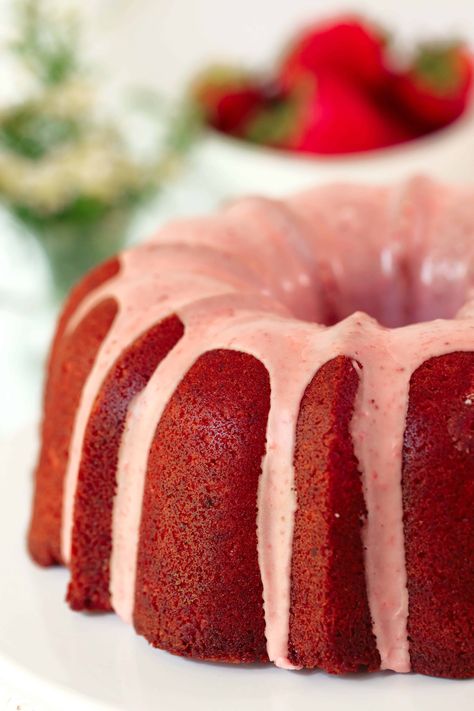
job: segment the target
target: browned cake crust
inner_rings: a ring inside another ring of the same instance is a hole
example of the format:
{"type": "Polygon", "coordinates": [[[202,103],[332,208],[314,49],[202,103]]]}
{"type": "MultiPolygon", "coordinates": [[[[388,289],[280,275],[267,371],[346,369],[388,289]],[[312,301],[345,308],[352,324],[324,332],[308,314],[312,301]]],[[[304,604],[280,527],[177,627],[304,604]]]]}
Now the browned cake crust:
{"type": "Polygon", "coordinates": [[[474,353],[453,353],[426,361],[412,376],[403,455],[403,490],[405,541],[409,602],[408,630],[410,642],[410,655],[413,670],[426,674],[456,678],[474,676],[474,653],[472,644],[474,630],[474,353]]]}
{"type": "Polygon", "coordinates": [[[320,369],[307,388],[302,401],[296,429],[295,478],[298,506],[295,519],[292,568],[289,644],[289,658],[296,665],[320,668],[333,673],[339,673],[378,669],[381,664],[373,634],[367,598],[361,530],[366,514],[360,478],[349,429],[358,383],[358,376],[350,360],[341,356],[329,362],[320,369]]]}
{"type": "Polygon", "coordinates": [[[265,446],[266,425],[270,400],[269,374],[260,362],[247,354],[222,350],[205,353],[192,367],[169,402],[159,424],[150,453],[144,498],[138,558],[134,621],[136,629],[154,645],[180,655],[231,662],[266,661],[262,591],[257,555],[256,515],[257,511],[257,488],[265,446]]]}
{"type": "Polygon", "coordinates": [[[72,575],[66,598],[73,609],[111,610],[109,587],[110,574],[109,565],[112,548],[112,512],[113,500],[116,489],[116,473],[120,445],[129,406],[133,399],[144,387],[160,362],[183,335],[183,325],[177,317],[170,317],[147,332],[125,350],[106,378],[94,404],[86,429],[75,500],[74,523],[70,567],[72,575]]]}
{"type": "Polygon", "coordinates": [[[116,258],[98,267],[85,277],[72,292],[66,304],[59,321],[49,360],[41,435],[41,451],[35,474],[36,485],[32,516],[28,536],[29,552],[37,563],[44,566],[61,563],[60,534],[62,507],[63,482],[68,460],[71,434],[83,386],[92,367],[99,348],[115,318],[117,307],[113,299],[100,304],[86,316],[72,333],[68,334],[66,328],[70,317],[89,293],[114,276],[119,271],[119,263],[116,258]]]}

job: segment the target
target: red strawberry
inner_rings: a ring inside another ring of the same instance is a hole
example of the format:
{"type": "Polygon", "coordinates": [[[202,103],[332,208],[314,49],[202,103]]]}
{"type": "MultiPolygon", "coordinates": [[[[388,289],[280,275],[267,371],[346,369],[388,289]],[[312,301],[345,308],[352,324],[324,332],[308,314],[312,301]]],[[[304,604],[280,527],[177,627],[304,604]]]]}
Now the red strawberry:
{"type": "Polygon", "coordinates": [[[242,127],[256,109],[262,104],[263,98],[262,91],[255,79],[247,74],[232,68],[222,67],[214,67],[201,74],[194,83],[191,92],[204,116],[206,122],[222,132],[238,135],[242,127]]]}
{"type": "Polygon", "coordinates": [[[394,77],[393,83],[395,97],[408,115],[428,128],[437,128],[449,124],[462,114],[469,101],[473,77],[473,58],[463,45],[455,44],[431,44],[421,45],[412,65],[407,72],[394,77]]]}
{"type": "Polygon", "coordinates": [[[318,74],[322,71],[328,71],[342,76],[351,81],[371,89],[377,88],[383,85],[387,78],[384,56],[387,35],[383,32],[357,16],[347,15],[328,20],[310,27],[296,39],[283,61],[280,73],[282,85],[287,88],[292,87],[302,74],[309,71],[318,74]]]}
{"type": "Polygon", "coordinates": [[[300,82],[287,97],[257,113],[247,124],[244,135],[250,140],[295,151],[329,155],[353,153],[372,150],[400,143],[414,138],[417,133],[401,119],[390,113],[360,90],[337,76],[327,73],[320,76],[315,80],[307,75],[305,81],[300,82]]]}

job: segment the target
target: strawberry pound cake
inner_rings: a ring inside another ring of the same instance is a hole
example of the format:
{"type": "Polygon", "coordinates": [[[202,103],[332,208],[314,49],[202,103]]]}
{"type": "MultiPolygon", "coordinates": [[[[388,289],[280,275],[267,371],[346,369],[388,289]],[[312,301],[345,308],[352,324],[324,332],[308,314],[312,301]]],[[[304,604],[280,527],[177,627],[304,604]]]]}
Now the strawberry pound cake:
{"type": "Polygon", "coordinates": [[[32,558],[41,565],[66,564],[71,572],[67,600],[74,610],[113,610],[154,646],[187,657],[228,662],[272,662],[283,668],[317,668],[336,674],[384,669],[456,678],[474,677],[474,299],[474,191],[417,178],[397,187],[331,185],[278,201],[251,197],[232,203],[215,216],[177,222],[163,229],[154,239],[99,266],[73,290],[60,317],[50,356],[29,545],[32,558]]]}

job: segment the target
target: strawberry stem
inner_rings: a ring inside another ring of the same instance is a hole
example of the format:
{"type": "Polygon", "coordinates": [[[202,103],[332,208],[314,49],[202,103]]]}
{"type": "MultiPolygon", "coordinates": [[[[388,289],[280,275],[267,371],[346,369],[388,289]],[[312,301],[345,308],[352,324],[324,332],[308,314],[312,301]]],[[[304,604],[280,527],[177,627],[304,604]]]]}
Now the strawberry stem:
{"type": "Polygon", "coordinates": [[[427,87],[433,90],[440,95],[447,95],[456,93],[462,85],[463,77],[462,71],[460,71],[459,56],[460,43],[456,42],[451,42],[447,43],[427,43],[420,46],[414,64],[414,69],[417,76],[427,87]]]}

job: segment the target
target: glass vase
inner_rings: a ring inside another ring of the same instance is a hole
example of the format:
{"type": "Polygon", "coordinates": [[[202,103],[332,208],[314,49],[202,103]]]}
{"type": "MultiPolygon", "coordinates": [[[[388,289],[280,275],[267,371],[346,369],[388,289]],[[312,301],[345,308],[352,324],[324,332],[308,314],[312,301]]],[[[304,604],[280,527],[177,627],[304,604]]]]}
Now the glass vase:
{"type": "Polygon", "coordinates": [[[120,251],[126,243],[132,217],[132,210],[120,210],[116,209],[92,223],[84,224],[54,222],[32,230],[33,235],[44,254],[49,268],[51,289],[54,301],[62,300],[67,294],[73,285],[90,269],[120,251]]]}

